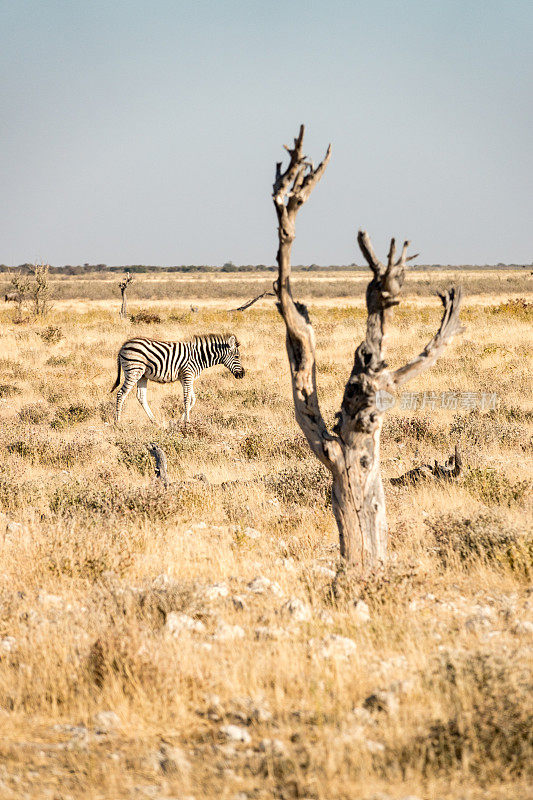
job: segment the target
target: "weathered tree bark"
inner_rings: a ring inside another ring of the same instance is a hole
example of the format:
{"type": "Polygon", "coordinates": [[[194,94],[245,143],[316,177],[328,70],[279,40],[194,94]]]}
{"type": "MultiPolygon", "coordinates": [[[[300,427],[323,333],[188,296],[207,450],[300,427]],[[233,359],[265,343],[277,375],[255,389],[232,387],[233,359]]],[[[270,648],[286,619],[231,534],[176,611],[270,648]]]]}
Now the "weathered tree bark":
{"type": "Polygon", "coordinates": [[[119,284],[119,287],[121,291],[122,301],[121,309],[120,314],[121,318],[125,318],[127,315],[127,289],[129,285],[133,280],[133,277],[128,271],[119,284]]]}
{"type": "Polygon", "coordinates": [[[438,332],[416,359],[394,372],[388,370],[385,360],[386,328],[404,280],[406,262],[417,256],[407,256],[408,242],[404,243],[400,256],[396,258],[395,239],[391,242],[386,266],[377,259],[367,232],[359,231],[358,238],[359,247],[373,274],[366,293],[367,317],[366,337],[356,350],[352,369],[333,431],[328,430],[321,413],[317,395],[314,334],[306,306],[293,300],[290,286],[292,245],[295,237],[295,223],[298,210],[306,201],[325,171],[331,152],[330,146],[323,160],[316,168],[303,155],[303,124],[292,148],[287,148],[290,158],[288,167],[283,172],[281,163],[277,163],[273,197],[278,219],[278,278],[274,286],[278,297],[278,308],[286,324],[286,344],[290,367],[296,419],[315,455],[332,473],[332,505],[339,532],[341,556],[351,565],[358,565],[363,571],[384,561],[387,553],[387,524],[379,455],[380,436],[386,396],[395,394],[397,387],[429,367],[435,362],[451,339],[459,330],[460,290],[451,289],[441,296],[444,312],[438,332]]]}
{"type": "Polygon", "coordinates": [[[423,480],[441,480],[450,481],[459,477],[462,471],[462,460],[458,444],[456,445],[454,453],[446,461],[444,465],[440,465],[435,459],[434,465],[424,464],[419,467],[410,470],[402,476],[390,479],[391,485],[407,485],[416,483],[423,480]]]}

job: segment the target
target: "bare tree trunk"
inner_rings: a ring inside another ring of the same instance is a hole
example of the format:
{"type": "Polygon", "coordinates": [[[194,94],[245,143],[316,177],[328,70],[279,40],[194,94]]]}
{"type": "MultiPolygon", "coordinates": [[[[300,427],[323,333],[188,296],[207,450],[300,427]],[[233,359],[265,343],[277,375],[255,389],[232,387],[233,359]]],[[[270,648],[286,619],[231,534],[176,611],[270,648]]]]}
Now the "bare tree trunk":
{"type": "Polygon", "coordinates": [[[277,163],[273,197],[278,219],[278,279],[274,287],[278,297],[278,308],[286,324],[286,343],[290,366],[296,419],[315,455],[332,472],[332,505],[339,532],[341,555],[347,563],[367,570],[384,561],[387,554],[387,525],[379,449],[383,415],[386,404],[380,401],[388,395],[394,395],[398,386],[432,365],[454,335],[460,331],[459,319],[460,291],[452,289],[441,296],[445,311],[438,332],[418,357],[395,372],[390,372],[384,360],[387,327],[403,283],[406,263],[417,256],[406,257],[409,241],[405,243],[397,260],[395,242],[392,238],[386,266],[378,260],[366,231],[358,231],[358,245],[373,274],[366,293],[367,317],[366,337],[356,350],[351,375],[346,385],[342,403],[332,434],[328,429],[322,416],[317,397],[314,334],[306,306],[293,300],[290,285],[292,244],[294,240],[296,215],[322,176],[330,158],[331,148],[316,169],[302,153],[304,128],[302,125],[292,148],[287,148],[290,158],[288,168],[282,173],[282,163],[277,163]]]}
{"type": "Polygon", "coordinates": [[[127,314],[127,289],[129,285],[133,280],[133,277],[128,271],[120,283],[119,282],[119,287],[121,291],[122,302],[120,314],[121,318],[126,318],[127,314]]]}

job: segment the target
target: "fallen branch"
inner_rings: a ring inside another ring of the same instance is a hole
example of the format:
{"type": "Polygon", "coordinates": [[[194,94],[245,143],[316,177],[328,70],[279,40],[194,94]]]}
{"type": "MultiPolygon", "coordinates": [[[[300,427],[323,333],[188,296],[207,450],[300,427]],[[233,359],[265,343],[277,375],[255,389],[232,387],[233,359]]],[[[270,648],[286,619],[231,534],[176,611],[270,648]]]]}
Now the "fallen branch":
{"type": "Polygon", "coordinates": [[[462,469],[462,460],[458,445],[456,445],[454,454],[450,455],[444,465],[439,465],[436,460],[433,466],[428,464],[410,470],[403,475],[396,478],[390,478],[390,484],[398,486],[403,486],[416,483],[422,480],[445,480],[449,481],[460,476],[462,469]]]}
{"type": "Polygon", "coordinates": [[[276,296],[274,291],[266,291],[258,296],[247,302],[243,305],[239,307],[234,309],[230,309],[230,313],[235,312],[241,312],[245,310],[251,306],[259,300],[267,296],[276,296]]]}
{"type": "Polygon", "coordinates": [[[155,473],[156,479],[161,480],[165,488],[168,488],[167,465],[167,459],[165,453],[161,447],[154,443],[150,443],[147,447],[148,451],[155,461],[155,473]]]}

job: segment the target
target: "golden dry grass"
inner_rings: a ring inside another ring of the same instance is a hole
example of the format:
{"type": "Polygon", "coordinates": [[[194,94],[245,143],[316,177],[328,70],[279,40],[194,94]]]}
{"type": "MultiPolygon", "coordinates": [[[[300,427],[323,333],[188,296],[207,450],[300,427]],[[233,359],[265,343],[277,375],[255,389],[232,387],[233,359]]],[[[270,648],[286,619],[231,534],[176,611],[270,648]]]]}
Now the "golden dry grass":
{"type": "MultiPolygon", "coordinates": [[[[459,440],[467,469],[457,485],[386,486],[392,559],[384,574],[331,587],[337,563],[337,533],[328,503],[327,476],[309,452],[294,422],[282,323],[267,300],[238,316],[223,309],[234,304],[201,295],[199,313],[190,313],[188,303],[142,301],[142,307],[161,314],[162,323],[145,327],[118,320],[118,302],[58,301],[45,323],[12,324],[12,309],[2,310],[0,357],[0,507],[2,511],[0,597],[0,797],[5,798],[335,798],[526,798],[531,777],[531,665],[533,616],[530,595],[531,539],[527,529],[531,473],[530,308],[506,303],[516,286],[511,271],[501,291],[467,296],[463,316],[468,329],[433,370],[408,387],[413,392],[497,393],[497,409],[394,409],[387,414],[382,440],[382,466],[386,479],[428,460],[446,457],[459,440]],[[192,428],[185,432],[171,422],[181,414],[180,387],[149,385],[149,404],[166,427],[154,430],[131,395],[120,429],[111,425],[116,349],[133,333],[177,339],[206,331],[235,331],[248,375],[239,383],[220,367],[199,379],[192,428]],[[146,443],[157,440],[167,452],[171,485],[167,493],[155,484],[146,443]],[[231,742],[223,732],[228,724],[238,725],[246,742],[231,742]],[[201,630],[178,630],[186,620],[201,630]],[[111,720],[96,716],[104,710],[117,714],[111,720]]],[[[365,319],[361,294],[352,300],[322,297],[317,284],[309,291],[316,334],[320,398],[327,421],[332,421],[365,319]]],[[[420,295],[418,278],[407,289],[390,341],[390,362],[397,366],[420,349],[438,326],[438,301],[420,295]]]]}

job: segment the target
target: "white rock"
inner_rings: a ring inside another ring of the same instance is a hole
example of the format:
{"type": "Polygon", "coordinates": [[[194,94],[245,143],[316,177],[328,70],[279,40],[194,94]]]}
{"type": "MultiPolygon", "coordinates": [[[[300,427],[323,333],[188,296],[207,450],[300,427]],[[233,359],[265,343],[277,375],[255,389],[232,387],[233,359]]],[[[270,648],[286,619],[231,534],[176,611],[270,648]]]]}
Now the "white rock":
{"type": "Polygon", "coordinates": [[[229,596],[229,590],[225,583],[216,583],[206,587],[204,591],[204,596],[206,600],[210,601],[229,596]]]}
{"type": "Polygon", "coordinates": [[[229,641],[244,638],[245,632],[241,626],[237,625],[232,625],[221,620],[218,624],[212,639],[219,641],[229,641]]]}
{"type": "Polygon", "coordinates": [[[329,579],[334,579],[336,575],[336,572],[328,567],[318,564],[312,566],[312,570],[315,575],[323,577],[329,579]]]}
{"type": "Polygon", "coordinates": [[[272,584],[272,582],[267,578],[263,576],[258,576],[252,580],[247,586],[250,591],[257,594],[262,594],[269,590],[272,584]]]}
{"type": "Polygon", "coordinates": [[[289,632],[280,627],[275,626],[271,627],[267,626],[258,626],[254,631],[254,635],[257,640],[278,640],[286,638],[289,636],[289,632]]]}
{"type": "Polygon", "coordinates": [[[354,615],[357,621],[361,623],[365,623],[370,621],[371,617],[369,608],[365,601],[360,599],[354,602],[354,615]]]}
{"type": "Polygon", "coordinates": [[[384,751],[385,747],[382,743],[367,739],[365,743],[367,750],[371,753],[379,753],[384,751]]]}
{"type": "Polygon", "coordinates": [[[16,648],[17,643],[15,637],[8,636],[0,639],[0,653],[8,653],[13,652],[16,648]]]}
{"type": "Polygon", "coordinates": [[[117,714],[110,710],[97,712],[94,717],[95,732],[98,734],[106,734],[116,729],[120,724],[120,720],[117,714]]]}
{"type": "Polygon", "coordinates": [[[166,616],[165,628],[172,636],[179,636],[182,632],[187,631],[201,632],[205,631],[205,625],[199,620],[197,620],[184,613],[178,612],[171,612],[166,616]]]}
{"type": "Polygon", "coordinates": [[[352,639],[335,634],[330,634],[329,636],[321,640],[319,651],[319,655],[326,659],[333,658],[331,659],[342,658],[347,659],[355,655],[357,651],[357,645],[352,639]]]}
{"type": "Polygon", "coordinates": [[[281,608],[281,613],[285,615],[290,615],[295,622],[302,622],[309,621],[312,617],[312,612],[310,607],[298,598],[291,598],[285,602],[281,608]]]}
{"type": "Polygon", "coordinates": [[[258,748],[260,752],[262,752],[276,756],[287,756],[287,749],[283,741],[279,739],[275,738],[265,738],[260,741],[258,748]]]}
{"type": "Polygon", "coordinates": [[[54,594],[50,594],[44,591],[39,592],[37,600],[43,606],[48,609],[58,609],[62,607],[63,603],[63,598],[54,594]]]}
{"type": "Polygon", "coordinates": [[[158,589],[162,589],[168,587],[172,582],[172,580],[168,574],[162,573],[155,577],[152,581],[152,587],[158,589]]]}
{"type": "Polygon", "coordinates": [[[480,613],[469,616],[465,621],[465,627],[467,631],[472,632],[477,632],[490,627],[492,620],[488,615],[480,613]]]}
{"type": "Polygon", "coordinates": [[[21,523],[12,520],[8,520],[6,524],[6,534],[13,536],[19,536],[27,531],[26,527],[21,523]]]}
{"type": "Polygon", "coordinates": [[[163,773],[173,775],[179,775],[185,778],[189,773],[191,769],[191,765],[185,753],[181,748],[171,746],[166,744],[162,744],[159,751],[156,755],[156,762],[163,773]]]}
{"type": "Polygon", "coordinates": [[[246,744],[250,744],[252,740],[251,735],[245,727],[233,724],[229,724],[221,727],[220,730],[221,735],[229,741],[242,743],[246,744]]]}
{"type": "Polygon", "coordinates": [[[242,535],[249,539],[253,539],[255,540],[260,539],[262,535],[261,532],[254,528],[250,527],[246,527],[242,532],[242,535]]]}
{"type": "Polygon", "coordinates": [[[518,621],[513,628],[513,633],[520,635],[533,635],[533,622],[527,620],[524,621],[518,621]]]}

